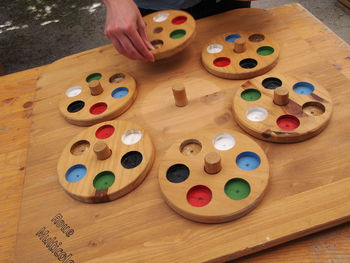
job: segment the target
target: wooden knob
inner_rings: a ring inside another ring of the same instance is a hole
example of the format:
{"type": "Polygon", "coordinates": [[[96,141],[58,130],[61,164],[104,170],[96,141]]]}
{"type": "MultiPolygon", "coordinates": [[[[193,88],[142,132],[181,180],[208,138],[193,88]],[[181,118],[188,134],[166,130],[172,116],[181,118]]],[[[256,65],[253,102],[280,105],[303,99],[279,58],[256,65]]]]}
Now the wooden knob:
{"type": "Polygon", "coordinates": [[[95,154],[97,155],[97,159],[101,160],[105,160],[109,158],[111,156],[112,152],[111,150],[105,142],[101,141],[100,141],[95,144],[93,149],[94,149],[95,154]]]}
{"type": "Polygon", "coordinates": [[[186,93],[185,86],[182,84],[177,84],[173,86],[172,89],[175,101],[176,106],[181,107],[186,106],[188,103],[188,101],[186,93]]]}
{"type": "Polygon", "coordinates": [[[207,154],[206,153],[204,160],[204,168],[207,173],[211,174],[215,174],[219,172],[220,172],[221,168],[222,168],[221,163],[221,158],[219,154],[215,152],[211,152],[207,154]]]}
{"type": "Polygon", "coordinates": [[[274,98],[273,100],[276,105],[278,105],[283,106],[288,104],[289,100],[289,92],[287,88],[281,87],[279,87],[274,90],[274,98]]]}
{"type": "Polygon", "coordinates": [[[234,45],[234,51],[237,53],[241,53],[245,51],[246,49],[246,43],[244,39],[243,38],[239,38],[235,40],[234,45]]]}
{"type": "Polygon", "coordinates": [[[93,80],[89,82],[89,85],[88,83],[90,89],[91,95],[95,96],[100,94],[104,91],[99,81],[100,80],[93,80]]]}

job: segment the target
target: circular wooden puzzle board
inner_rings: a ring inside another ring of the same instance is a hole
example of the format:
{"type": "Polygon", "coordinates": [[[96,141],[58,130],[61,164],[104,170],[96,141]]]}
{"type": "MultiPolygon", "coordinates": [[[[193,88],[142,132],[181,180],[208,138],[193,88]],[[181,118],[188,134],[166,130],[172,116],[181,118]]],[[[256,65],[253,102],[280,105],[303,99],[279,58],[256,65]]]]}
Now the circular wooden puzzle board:
{"type": "Polygon", "coordinates": [[[169,57],[181,51],[190,43],[193,38],[195,34],[195,21],[193,17],[188,13],[180,10],[162,10],[148,15],[143,18],[146,24],[146,31],[149,39],[151,43],[155,49],[151,51],[156,59],[157,60],[169,57]]]}
{"type": "Polygon", "coordinates": [[[263,75],[247,81],[239,88],[235,95],[232,108],[234,116],[240,127],[253,136],[263,140],[282,143],[291,143],[305,140],[319,134],[326,126],[330,119],[332,111],[332,102],[329,94],[324,87],[312,80],[302,77],[295,77],[282,74],[276,74],[272,75],[263,75]],[[275,102],[275,95],[281,88],[289,94],[286,100],[286,105],[279,106],[275,102]]]}
{"type": "Polygon", "coordinates": [[[150,137],[145,130],[135,123],[124,121],[108,121],[88,128],[73,138],[65,147],[59,159],[57,168],[59,181],[64,190],[74,198],[80,201],[92,203],[103,202],[113,200],[131,191],[141,183],[151,168],[154,160],[154,149],[150,137]]]}
{"type": "Polygon", "coordinates": [[[130,75],[124,72],[117,71],[112,67],[104,68],[93,71],[80,74],[63,82],[66,88],[59,101],[59,109],[64,118],[69,122],[76,125],[87,126],[100,122],[113,119],[125,112],[132,104],[136,98],[137,92],[135,79],[130,75]],[[92,88],[97,88],[97,91],[102,93],[96,95],[92,95],[92,88]]]}
{"type": "Polygon", "coordinates": [[[245,79],[252,78],[265,73],[272,69],[276,65],[279,54],[279,46],[269,35],[255,32],[235,32],[218,35],[210,40],[203,48],[201,57],[204,67],[211,73],[219,77],[230,79],[245,79]]]}
{"type": "Polygon", "coordinates": [[[267,158],[261,147],[246,135],[230,130],[215,129],[196,132],[185,138],[179,140],[170,147],[165,154],[160,164],[158,177],[162,194],[169,206],[182,216],[195,221],[207,223],[217,223],[229,221],[244,215],[253,209],[262,198],[268,184],[269,174],[269,166],[267,158]],[[220,171],[212,171],[204,167],[205,161],[211,163],[211,167],[220,171]],[[221,158],[221,171],[215,160],[212,156],[221,158]]]}

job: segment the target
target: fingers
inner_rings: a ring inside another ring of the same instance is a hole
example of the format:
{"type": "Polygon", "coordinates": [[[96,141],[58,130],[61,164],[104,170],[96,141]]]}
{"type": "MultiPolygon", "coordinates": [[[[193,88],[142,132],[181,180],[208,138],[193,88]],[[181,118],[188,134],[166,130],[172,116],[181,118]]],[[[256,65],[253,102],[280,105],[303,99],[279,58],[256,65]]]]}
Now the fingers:
{"type": "MultiPolygon", "coordinates": [[[[145,24],[142,18],[137,20],[138,30],[138,32],[141,38],[146,46],[149,50],[154,50],[154,48],[152,44],[150,42],[146,33],[146,29],[145,24]]],[[[153,57],[153,54],[152,55],[153,57]]]]}

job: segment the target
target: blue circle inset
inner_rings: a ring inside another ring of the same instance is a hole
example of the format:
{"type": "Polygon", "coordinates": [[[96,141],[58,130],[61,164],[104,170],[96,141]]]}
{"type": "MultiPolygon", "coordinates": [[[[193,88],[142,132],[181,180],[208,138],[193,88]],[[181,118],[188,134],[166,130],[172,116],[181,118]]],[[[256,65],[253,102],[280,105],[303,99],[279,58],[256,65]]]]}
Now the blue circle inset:
{"type": "Polygon", "coordinates": [[[310,94],[314,91],[314,87],[311,83],[305,82],[297,82],[293,87],[294,92],[295,92],[302,95],[306,95],[310,94]]]}
{"type": "Polygon", "coordinates": [[[119,99],[120,98],[124,97],[128,94],[129,90],[127,87],[120,87],[116,88],[115,90],[113,90],[111,94],[113,98],[119,99]]]}
{"type": "Polygon", "coordinates": [[[80,181],[86,174],[87,170],[85,166],[81,164],[80,164],[72,166],[68,169],[65,175],[66,180],[69,182],[74,183],[80,181]]]}
{"type": "Polygon", "coordinates": [[[232,34],[225,37],[225,39],[226,41],[231,43],[235,42],[236,38],[237,39],[242,37],[238,34],[232,34]]]}
{"type": "Polygon", "coordinates": [[[258,168],[261,162],[260,157],[256,154],[252,152],[243,152],[239,154],[236,159],[236,162],[239,168],[249,171],[258,168]]]}

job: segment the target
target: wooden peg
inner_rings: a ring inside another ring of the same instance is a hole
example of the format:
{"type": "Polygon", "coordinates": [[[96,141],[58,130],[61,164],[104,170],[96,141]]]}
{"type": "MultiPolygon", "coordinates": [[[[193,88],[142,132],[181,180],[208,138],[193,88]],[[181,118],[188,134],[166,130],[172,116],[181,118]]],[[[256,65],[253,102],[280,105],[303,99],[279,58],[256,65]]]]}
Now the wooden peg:
{"type": "Polygon", "coordinates": [[[175,101],[176,106],[181,107],[186,106],[188,103],[188,101],[186,93],[185,86],[182,84],[177,84],[173,86],[172,89],[175,101]]]}
{"type": "Polygon", "coordinates": [[[234,51],[237,53],[243,53],[246,49],[246,43],[244,39],[245,38],[239,38],[235,40],[234,45],[234,51]]]}
{"type": "Polygon", "coordinates": [[[206,153],[204,160],[204,168],[206,172],[210,174],[214,174],[218,173],[222,169],[221,162],[221,158],[219,154],[215,152],[211,152],[207,154],[206,153]]]}
{"type": "Polygon", "coordinates": [[[273,100],[276,105],[283,106],[288,104],[289,100],[289,92],[287,88],[283,87],[279,87],[274,90],[274,98],[273,100]]]}
{"type": "Polygon", "coordinates": [[[100,94],[104,91],[99,81],[100,80],[93,80],[89,82],[89,85],[88,83],[91,93],[91,95],[95,96],[100,94]]]}
{"type": "Polygon", "coordinates": [[[111,156],[112,152],[111,150],[105,142],[101,141],[100,141],[96,143],[93,148],[96,155],[97,155],[97,159],[101,160],[105,160],[109,158],[111,156]]]}

